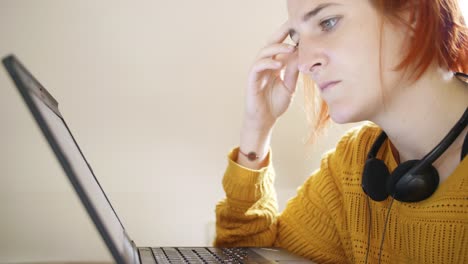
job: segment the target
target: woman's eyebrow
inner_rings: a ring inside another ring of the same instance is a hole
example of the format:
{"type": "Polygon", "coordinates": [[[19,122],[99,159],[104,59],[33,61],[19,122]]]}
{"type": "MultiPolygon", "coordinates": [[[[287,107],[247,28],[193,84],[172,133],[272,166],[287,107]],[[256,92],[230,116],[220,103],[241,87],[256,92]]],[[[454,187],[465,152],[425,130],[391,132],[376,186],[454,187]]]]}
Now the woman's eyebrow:
{"type": "Polygon", "coordinates": [[[305,14],[302,18],[302,22],[305,22],[314,16],[315,16],[322,10],[327,7],[335,5],[341,5],[337,3],[321,3],[323,4],[319,4],[317,7],[310,11],[305,14]]]}

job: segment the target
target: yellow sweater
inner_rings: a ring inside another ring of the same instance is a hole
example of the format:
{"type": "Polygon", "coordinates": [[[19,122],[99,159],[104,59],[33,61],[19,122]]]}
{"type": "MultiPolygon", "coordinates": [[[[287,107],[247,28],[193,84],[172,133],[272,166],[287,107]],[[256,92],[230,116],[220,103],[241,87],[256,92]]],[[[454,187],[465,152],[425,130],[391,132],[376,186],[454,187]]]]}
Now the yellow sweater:
{"type": "MultiPolygon", "coordinates": [[[[250,170],[235,163],[239,149],[234,149],[229,156],[229,164],[222,183],[227,197],[216,206],[217,227],[216,246],[229,247],[256,246],[270,246],[281,247],[297,254],[321,263],[364,263],[367,248],[369,216],[366,196],[361,187],[361,177],[367,154],[381,129],[374,124],[369,123],[361,127],[351,130],[341,139],[335,150],[330,151],[323,156],[320,167],[298,190],[297,196],[289,201],[285,210],[280,214],[278,213],[274,183],[275,176],[270,153],[268,166],[259,170],[250,170]]],[[[403,203],[395,200],[391,209],[382,252],[382,263],[468,263],[468,158],[465,157],[450,177],[442,183],[431,197],[423,201],[415,203],[403,203]]],[[[369,263],[377,263],[384,224],[391,198],[381,202],[370,201],[372,224],[371,222],[369,263]]],[[[387,140],[378,155],[392,171],[397,165],[387,140]]]]}

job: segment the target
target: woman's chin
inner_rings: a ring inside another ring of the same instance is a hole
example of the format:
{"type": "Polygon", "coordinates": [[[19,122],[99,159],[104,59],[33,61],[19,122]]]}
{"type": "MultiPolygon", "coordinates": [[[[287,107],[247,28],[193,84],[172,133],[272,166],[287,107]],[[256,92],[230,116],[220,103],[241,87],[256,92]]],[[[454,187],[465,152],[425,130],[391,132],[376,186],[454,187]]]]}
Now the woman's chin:
{"type": "Polygon", "coordinates": [[[348,110],[334,111],[333,112],[330,108],[330,112],[329,112],[331,120],[335,123],[339,124],[343,124],[359,122],[363,120],[364,119],[360,118],[352,112],[348,110]]]}

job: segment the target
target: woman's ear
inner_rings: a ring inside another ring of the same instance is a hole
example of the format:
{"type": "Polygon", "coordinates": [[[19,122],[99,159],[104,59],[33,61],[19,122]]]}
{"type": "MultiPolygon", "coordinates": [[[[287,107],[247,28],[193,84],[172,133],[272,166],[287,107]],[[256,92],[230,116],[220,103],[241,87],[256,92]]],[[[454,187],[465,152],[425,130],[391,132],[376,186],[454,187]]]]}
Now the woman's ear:
{"type": "Polygon", "coordinates": [[[417,21],[418,15],[416,10],[418,9],[413,9],[413,11],[411,11],[410,18],[409,22],[410,32],[409,31],[411,37],[414,37],[414,33],[416,29],[416,25],[418,20],[417,21]]]}
{"type": "Polygon", "coordinates": [[[415,32],[418,21],[418,17],[417,10],[419,9],[407,5],[404,10],[400,12],[399,18],[403,25],[407,26],[407,31],[410,37],[414,37],[414,32],[415,32]]]}

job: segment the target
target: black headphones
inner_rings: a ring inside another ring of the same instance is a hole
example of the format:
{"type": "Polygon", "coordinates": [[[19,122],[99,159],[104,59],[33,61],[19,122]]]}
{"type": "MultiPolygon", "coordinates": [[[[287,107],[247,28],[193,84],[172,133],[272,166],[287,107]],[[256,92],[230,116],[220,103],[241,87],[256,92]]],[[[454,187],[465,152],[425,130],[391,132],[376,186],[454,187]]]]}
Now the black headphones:
{"type": "MultiPolygon", "coordinates": [[[[443,154],[446,149],[450,146],[466,127],[468,123],[468,107],[461,118],[437,146],[432,150],[421,160],[410,160],[401,164],[390,174],[388,169],[384,162],[376,157],[379,150],[387,138],[386,132],[382,132],[377,138],[368,154],[362,177],[362,189],[369,197],[375,201],[383,201],[390,195],[396,200],[403,202],[417,202],[426,199],[432,195],[438,187],[439,181],[439,175],[436,169],[431,165],[435,160],[443,154]]],[[[468,150],[468,133],[464,140],[461,158],[462,161],[468,150]]],[[[457,77],[459,75],[468,79],[468,74],[456,73],[457,77]]]]}

